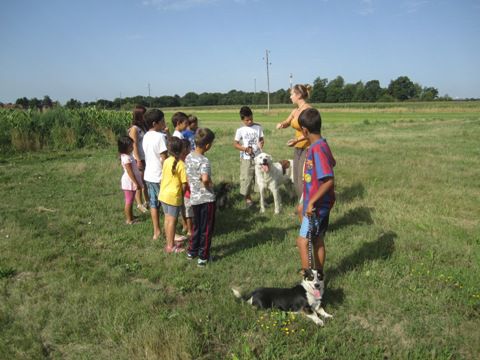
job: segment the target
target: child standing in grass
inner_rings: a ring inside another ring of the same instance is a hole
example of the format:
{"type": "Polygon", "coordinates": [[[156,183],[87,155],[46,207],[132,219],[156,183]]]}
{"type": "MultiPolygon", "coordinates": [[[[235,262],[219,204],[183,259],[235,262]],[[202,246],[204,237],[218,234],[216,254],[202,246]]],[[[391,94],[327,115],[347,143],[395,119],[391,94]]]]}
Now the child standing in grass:
{"type": "MultiPolygon", "coordinates": [[[[144,135],[147,130],[145,126],[144,115],[146,111],[145,106],[137,105],[133,111],[132,122],[131,126],[128,130],[128,134],[134,141],[132,154],[136,162],[139,171],[142,177],[142,185],[143,183],[143,178],[145,167],[145,156],[142,143],[144,135]]],[[[137,209],[143,213],[147,213],[148,201],[148,192],[145,186],[143,186],[143,191],[137,191],[135,197],[137,204],[137,209]],[[142,201],[142,192],[144,196],[145,202],[142,201]]]]}
{"type": "Polygon", "coordinates": [[[304,176],[303,199],[302,222],[297,243],[303,269],[309,268],[309,264],[308,241],[307,236],[310,222],[313,251],[313,262],[310,267],[323,271],[325,262],[325,249],[324,238],[328,227],[330,210],[333,206],[335,201],[334,182],[334,175],[333,168],[336,162],[326,141],[321,135],[321,117],[319,111],[313,108],[303,110],[299,117],[299,123],[303,135],[311,144],[307,151],[304,167],[304,176]]]}
{"type": "MultiPolygon", "coordinates": [[[[183,229],[187,234],[188,238],[192,237],[193,229],[193,209],[191,205],[190,199],[191,193],[190,188],[188,182],[184,194],[182,212],[182,216],[184,221],[183,225],[184,229],[183,229]]],[[[191,151],[190,142],[186,138],[182,140],[185,148],[185,157],[181,159],[185,162],[185,158],[191,151]]]]}
{"type": "Polygon", "coordinates": [[[143,146],[146,164],[144,175],[144,179],[148,190],[151,217],[154,230],[153,239],[158,239],[161,233],[159,223],[159,205],[158,197],[160,189],[160,183],[162,175],[162,165],[167,156],[166,136],[163,132],[166,127],[164,115],[162,111],[158,109],[150,109],[145,114],[145,123],[149,130],[145,135],[143,139],[143,146]]]}
{"type": "Polygon", "coordinates": [[[187,180],[184,160],[186,153],[186,149],[182,140],[172,136],[169,143],[169,152],[171,156],[166,159],[163,164],[162,178],[159,197],[165,216],[164,224],[166,237],[166,244],[165,251],[168,253],[178,253],[184,251],[182,247],[174,244],[175,236],[175,230],[178,216],[181,211],[183,202],[183,198],[187,185],[187,180]]]}
{"type": "Polygon", "coordinates": [[[183,134],[185,140],[186,138],[190,143],[190,147],[191,151],[195,150],[195,139],[194,139],[196,131],[198,127],[198,118],[194,115],[189,115],[188,118],[188,127],[181,133],[183,134]]]}
{"type": "Polygon", "coordinates": [[[138,221],[133,217],[132,206],[137,190],[141,192],[143,187],[142,176],[138,169],[137,164],[132,154],[134,143],[133,139],[127,136],[124,136],[118,139],[118,149],[122,166],[124,170],[121,180],[121,186],[125,196],[125,202],[124,211],[126,224],[133,224],[138,221]]]}
{"type": "Polygon", "coordinates": [[[247,106],[245,106],[240,109],[240,116],[244,125],[236,130],[234,141],[234,147],[240,151],[240,193],[244,196],[246,208],[252,205],[251,193],[253,189],[255,174],[255,170],[254,157],[260,153],[264,145],[264,136],[262,128],[260,125],[253,122],[253,115],[252,110],[247,106]]]}
{"type": "Polygon", "coordinates": [[[206,128],[205,129],[199,128],[196,133],[195,138],[196,149],[186,157],[187,176],[191,191],[190,200],[193,210],[193,233],[190,239],[187,258],[192,259],[198,256],[197,266],[204,267],[210,259],[210,250],[214,227],[216,206],[212,180],[211,179],[211,168],[209,160],[203,155],[212,148],[215,135],[211,130],[206,128]]]}
{"type": "Polygon", "coordinates": [[[187,127],[188,125],[188,117],[185,113],[181,112],[176,112],[172,117],[172,122],[174,127],[174,131],[172,135],[172,137],[176,137],[180,139],[183,139],[184,137],[182,133],[187,127]]]}

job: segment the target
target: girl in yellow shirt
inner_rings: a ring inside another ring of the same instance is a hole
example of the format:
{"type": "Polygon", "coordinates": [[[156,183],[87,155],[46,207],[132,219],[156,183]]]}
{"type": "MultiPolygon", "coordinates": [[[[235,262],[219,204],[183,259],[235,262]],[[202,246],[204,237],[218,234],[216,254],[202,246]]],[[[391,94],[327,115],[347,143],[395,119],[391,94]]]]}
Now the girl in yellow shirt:
{"type": "Polygon", "coordinates": [[[165,215],[164,225],[166,237],[166,244],[165,251],[168,253],[175,253],[184,252],[184,247],[174,245],[175,231],[178,215],[180,213],[183,203],[183,195],[187,186],[187,180],[184,160],[187,150],[182,140],[173,136],[169,142],[169,153],[171,156],[166,159],[163,164],[162,175],[160,186],[159,198],[165,215]]]}

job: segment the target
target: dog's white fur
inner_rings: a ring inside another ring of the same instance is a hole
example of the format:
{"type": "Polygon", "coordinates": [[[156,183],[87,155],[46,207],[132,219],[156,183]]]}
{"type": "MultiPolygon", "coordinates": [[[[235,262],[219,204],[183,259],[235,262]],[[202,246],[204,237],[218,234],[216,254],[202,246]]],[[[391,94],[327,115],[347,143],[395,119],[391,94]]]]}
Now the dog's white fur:
{"type": "MultiPolygon", "coordinates": [[[[314,322],[317,326],[324,326],[324,321],[321,319],[333,318],[333,315],[327,313],[322,307],[321,302],[324,291],[324,280],[320,278],[317,270],[311,270],[314,276],[312,280],[309,280],[304,277],[300,285],[304,288],[308,304],[312,312],[296,311],[303,314],[314,322]],[[316,291],[320,296],[315,296],[316,291]]],[[[251,305],[255,305],[262,308],[262,302],[258,300],[265,292],[269,293],[269,299],[278,301],[280,295],[275,293],[275,290],[280,290],[286,292],[293,292],[294,288],[290,289],[285,289],[261,288],[254,290],[251,294],[246,297],[242,296],[239,290],[232,288],[235,297],[243,299],[251,305]]],[[[290,302],[293,299],[289,299],[290,302]]],[[[286,305],[284,302],[282,305],[286,305]]],[[[295,302],[299,300],[294,300],[295,302]]]]}
{"type": "Polygon", "coordinates": [[[282,165],[278,162],[273,162],[272,156],[262,151],[259,155],[255,156],[255,180],[258,185],[260,194],[260,212],[265,212],[265,204],[264,200],[265,192],[267,188],[272,192],[274,200],[275,214],[279,214],[281,207],[281,198],[279,189],[282,184],[293,183],[293,161],[289,159],[290,167],[283,173],[282,165]]]}

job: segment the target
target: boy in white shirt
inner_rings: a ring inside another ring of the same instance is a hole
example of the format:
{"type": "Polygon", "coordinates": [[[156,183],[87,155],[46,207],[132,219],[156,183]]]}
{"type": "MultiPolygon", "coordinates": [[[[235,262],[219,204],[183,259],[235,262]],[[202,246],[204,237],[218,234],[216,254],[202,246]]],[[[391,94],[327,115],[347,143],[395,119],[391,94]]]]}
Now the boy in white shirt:
{"type": "Polygon", "coordinates": [[[180,139],[184,139],[184,135],[182,133],[187,127],[189,123],[188,117],[185,113],[181,112],[177,112],[173,114],[172,119],[172,123],[174,127],[174,131],[172,135],[172,137],[176,137],[180,139]]]}
{"type": "Polygon", "coordinates": [[[245,198],[246,207],[252,206],[251,194],[253,189],[255,174],[255,170],[254,157],[262,152],[262,149],[264,145],[264,136],[262,128],[260,125],[253,122],[253,115],[252,110],[247,106],[245,106],[240,109],[240,116],[244,125],[236,130],[233,146],[240,151],[240,192],[245,198]]]}
{"type": "Polygon", "coordinates": [[[154,230],[153,239],[156,240],[159,238],[161,232],[159,224],[159,211],[160,205],[158,199],[162,174],[163,161],[167,158],[166,135],[160,131],[166,128],[164,113],[158,109],[150,109],[145,113],[144,117],[146,125],[149,129],[144,136],[142,145],[145,155],[145,159],[146,165],[144,174],[144,178],[148,191],[151,216],[154,230]]]}

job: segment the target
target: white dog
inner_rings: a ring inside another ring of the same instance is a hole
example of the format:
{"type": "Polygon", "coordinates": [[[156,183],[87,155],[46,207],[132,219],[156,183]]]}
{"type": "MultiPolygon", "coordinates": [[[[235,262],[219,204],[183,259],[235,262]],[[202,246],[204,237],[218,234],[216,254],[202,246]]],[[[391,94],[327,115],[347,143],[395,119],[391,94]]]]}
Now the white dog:
{"type": "Polygon", "coordinates": [[[255,156],[255,178],[259,188],[260,196],[260,211],[265,213],[265,206],[264,201],[265,189],[268,188],[273,194],[275,210],[275,214],[279,214],[281,207],[281,199],[279,189],[282,184],[293,183],[293,160],[284,160],[281,162],[273,162],[271,155],[263,152],[255,156]]]}

